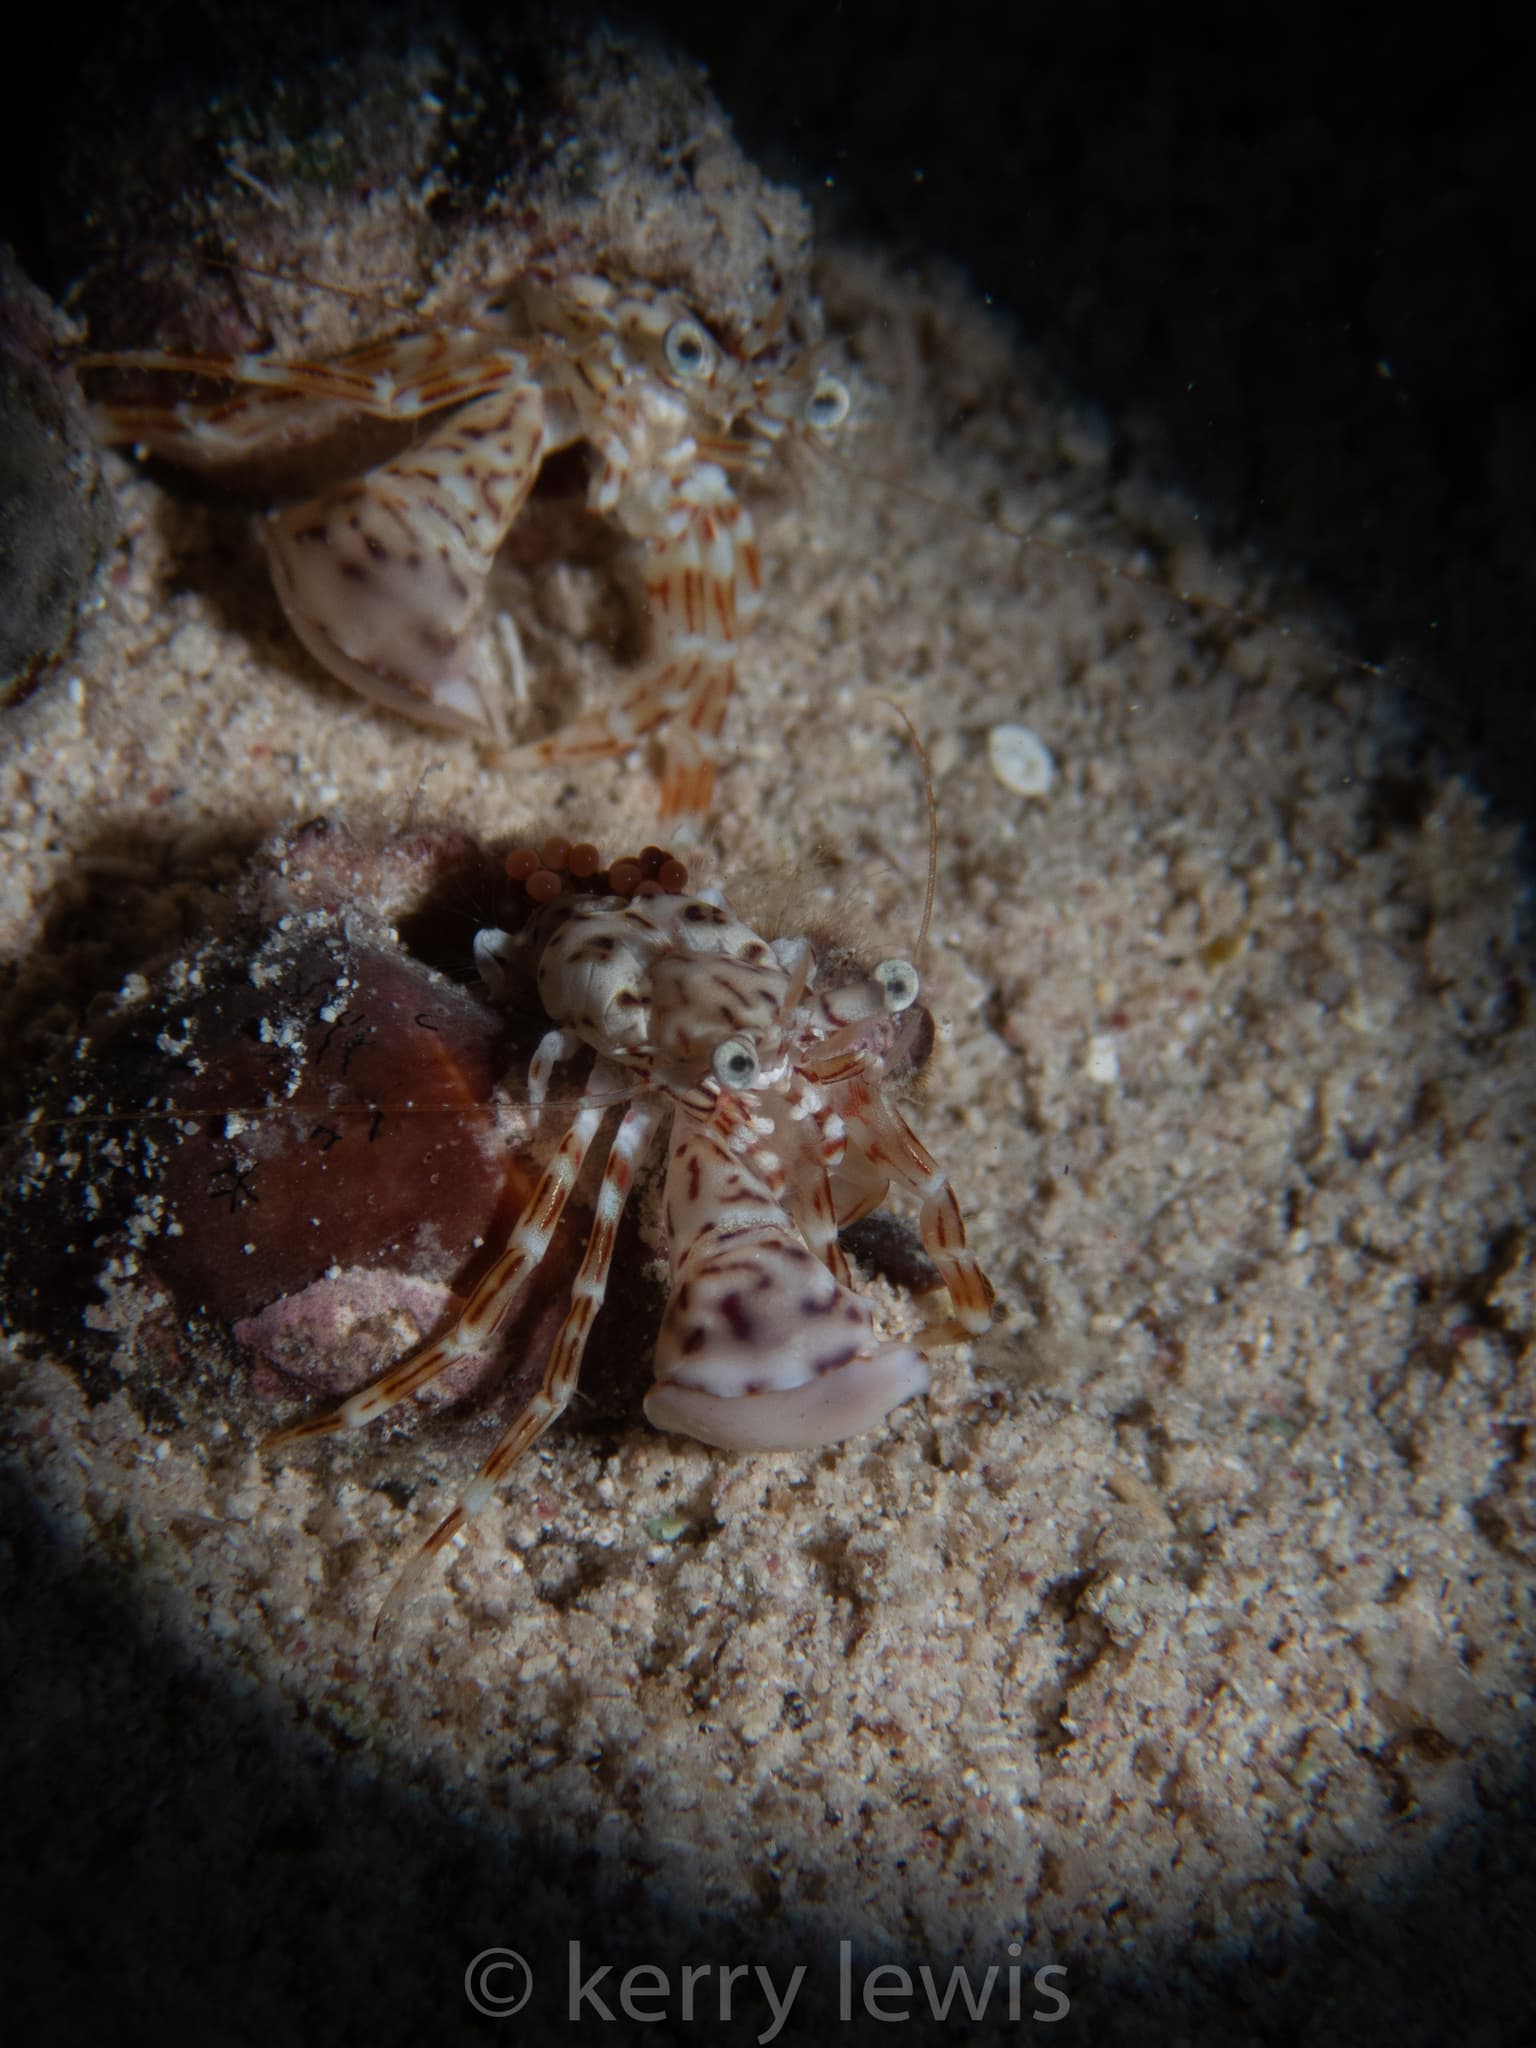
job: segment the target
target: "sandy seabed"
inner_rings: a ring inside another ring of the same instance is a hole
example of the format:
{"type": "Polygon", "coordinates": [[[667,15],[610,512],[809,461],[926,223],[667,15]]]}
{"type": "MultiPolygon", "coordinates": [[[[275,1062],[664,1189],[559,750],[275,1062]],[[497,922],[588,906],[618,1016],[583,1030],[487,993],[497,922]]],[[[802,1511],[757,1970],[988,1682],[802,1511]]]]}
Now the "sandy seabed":
{"type": "MultiPolygon", "coordinates": [[[[796,2018],[837,2019],[845,1941],[858,2019],[864,1975],[946,1973],[1061,1964],[1078,2022],[1156,2007],[1202,2038],[1205,1988],[1219,1978],[1254,2020],[1334,1943],[1317,2039],[1395,1996],[1387,1964],[1345,1958],[1458,1858],[1475,1870],[1478,1823],[1511,1795],[1531,1706],[1534,1036],[1516,970],[1525,902],[1512,839],[1464,784],[1415,765],[1391,689],[1333,653],[1331,638],[1171,603],[1138,574],[1268,616],[1263,580],[1212,564],[1188,509],[1113,475],[1100,423],[1054,405],[998,329],[949,280],[901,281],[876,258],[833,249],[820,264],[829,320],[859,368],[857,428],[760,507],[769,597],[747,652],[709,849],[723,877],[852,922],[878,956],[911,946],[927,856],[920,773],[880,692],[904,703],[927,739],[943,828],[926,995],[943,1029],[913,1117],[955,1180],[1000,1307],[987,1339],[939,1357],[932,1396],[839,1450],[738,1459],[634,1427],[554,1435],[387,1645],[370,1639],[382,1594],[485,1440],[448,1417],[281,1461],[257,1455],[255,1404],[204,1389],[155,1427],[132,1353],[107,1399],[22,1334],[7,1362],[7,1450],[21,1535],[13,1603],[28,1892],[68,1909],[90,1839],[93,1909],[45,1938],[61,1982],[100,1977],[210,2038],[291,2039],[332,2003],[468,2030],[463,1967],[495,1942],[527,1954],[538,1980],[523,2025],[565,2023],[567,1953],[671,1971],[660,2038],[683,2037],[677,1963],[806,1966],[796,2018]],[[1000,721],[1027,723],[1057,764],[1045,795],[1018,796],[995,777],[987,736],[1000,721]]],[[[654,780],[635,762],[505,781],[462,744],[380,715],[323,677],[286,636],[246,514],[177,496],[113,458],[123,535],[115,569],[67,664],[4,724],[0,934],[28,974],[86,901],[181,905],[275,828],[321,813],[379,839],[433,820],[502,840],[556,829],[634,845],[653,835],[654,780]]],[[[613,667],[584,629],[606,600],[601,568],[512,564],[502,576],[536,675],[599,697],[613,667]]],[[[772,2024],[760,1985],[736,1991],[742,2039],[772,2024]]],[[[1458,1948],[1468,2001],[1493,1994],[1476,1948],[1458,1948]]]]}

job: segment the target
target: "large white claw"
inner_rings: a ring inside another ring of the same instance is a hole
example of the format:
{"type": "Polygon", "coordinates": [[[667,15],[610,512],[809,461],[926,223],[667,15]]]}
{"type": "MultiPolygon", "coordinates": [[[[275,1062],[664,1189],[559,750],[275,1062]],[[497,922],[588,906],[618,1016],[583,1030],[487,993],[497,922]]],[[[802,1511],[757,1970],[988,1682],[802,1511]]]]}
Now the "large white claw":
{"type": "Polygon", "coordinates": [[[927,1389],[928,1363],[915,1347],[883,1340],[876,1333],[869,1304],[841,1283],[776,1216],[766,1212],[751,1224],[697,1239],[678,1261],[655,1352],[656,1381],[645,1399],[645,1413],[653,1425],[729,1449],[801,1448],[834,1443],[872,1429],[891,1408],[927,1389]]]}
{"type": "Polygon", "coordinates": [[[893,1407],[927,1390],[930,1377],[926,1359],[914,1347],[892,1344],[839,1365],[816,1378],[789,1388],[724,1395],[674,1379],[654,1384],[643,1403],[646,1417],[656,1429],[687,1435],[722,1449],[741,1451],[802,1449],[834,1444],[874,1429],[893,1407]]]}

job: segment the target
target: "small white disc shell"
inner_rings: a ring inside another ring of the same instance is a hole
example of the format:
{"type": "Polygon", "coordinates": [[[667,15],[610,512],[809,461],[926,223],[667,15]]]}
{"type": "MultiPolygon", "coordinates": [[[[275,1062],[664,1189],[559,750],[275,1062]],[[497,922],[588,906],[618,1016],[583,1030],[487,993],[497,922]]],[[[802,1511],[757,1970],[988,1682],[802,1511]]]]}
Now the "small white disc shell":
{"type": "Polygon", "coordinates": [[[1048,794],[1055,776],[1055,762],[1048,748],[1032,729],[1018,723],[1001,723],[991,728],[988,738],[990,764],[996,779],[1012,792],[1022,796],[1037,798],[1048,794]]]}

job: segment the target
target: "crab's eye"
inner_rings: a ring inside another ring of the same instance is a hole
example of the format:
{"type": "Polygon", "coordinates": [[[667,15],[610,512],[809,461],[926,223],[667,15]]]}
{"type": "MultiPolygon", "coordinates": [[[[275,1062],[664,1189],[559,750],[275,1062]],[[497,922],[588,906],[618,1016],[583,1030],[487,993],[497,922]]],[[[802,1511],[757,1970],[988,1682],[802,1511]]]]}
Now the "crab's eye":
{"type": "Polygon", "coordinates": [[[668,329],[663,340],[663,350],[667,364],[678,378],[693,380],[708,376],[714,368],[715,352],[713,343],[697,321],[685,317],[677,320],[668,329]]]}
{"type": "Polygon", "coordinates": [[[834,429],[842,423],[849,413],[851,401],[847,387],[835,377],[823,376],[818,381],[806,404],[805,417],[810,427],[824,431],[834,429]]]}
{"type": "Polygon", "coordinates": [[[872,978],[884,993],[886,1009],[891,1013],[898,1013],[907,1009],[917,1000],[920,986],[917,972],[910,962],[899,959],[882,961],[873,969],[872,978]]]}
{"type": "Polygon", "coordinates": [[[714,1077],[721,1087],[734,1091],[749,1089],[756,1081],[761,1070],[756,1050],[747,1039],[738,1038],[724,1041],[714,1050],[711,1063],[714,1077]]]}

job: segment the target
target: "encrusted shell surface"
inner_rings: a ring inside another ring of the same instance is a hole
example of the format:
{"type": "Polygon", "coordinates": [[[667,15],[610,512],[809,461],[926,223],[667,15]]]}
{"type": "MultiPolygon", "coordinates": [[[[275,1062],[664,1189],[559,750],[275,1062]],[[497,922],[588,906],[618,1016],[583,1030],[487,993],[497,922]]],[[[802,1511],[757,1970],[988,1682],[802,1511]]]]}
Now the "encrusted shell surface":
{"type": "MultiPolygon", "coordinates": [[[[172,1345],[187,1324],[232,1334],[256,1362],[255,1391],[347,1392],[407,1336],[440,1320],[483,1246],[504,1230],[530,1188],[523,1112],[496,1094],[514,1054],[508,1018],[403,945],[385,910],[429,885],[476,887],[482,870],[467,843],[444,837],[406,842],[381,856],[320,823],[272,842],[248,868],[229,929],[198,942],[152,977],[137,975],[64,1056],[7,1169],[23,1230],[10,1241],[10,1291],[25,1317],[78,1329],[82,1306],[96,1330],[95,1364],[114,1356],[131,1298],[135,1330],[148,1313],[172,1345]]],[[[424,913],[422,942],[430,951],[434,924],[424,913]]]]}

